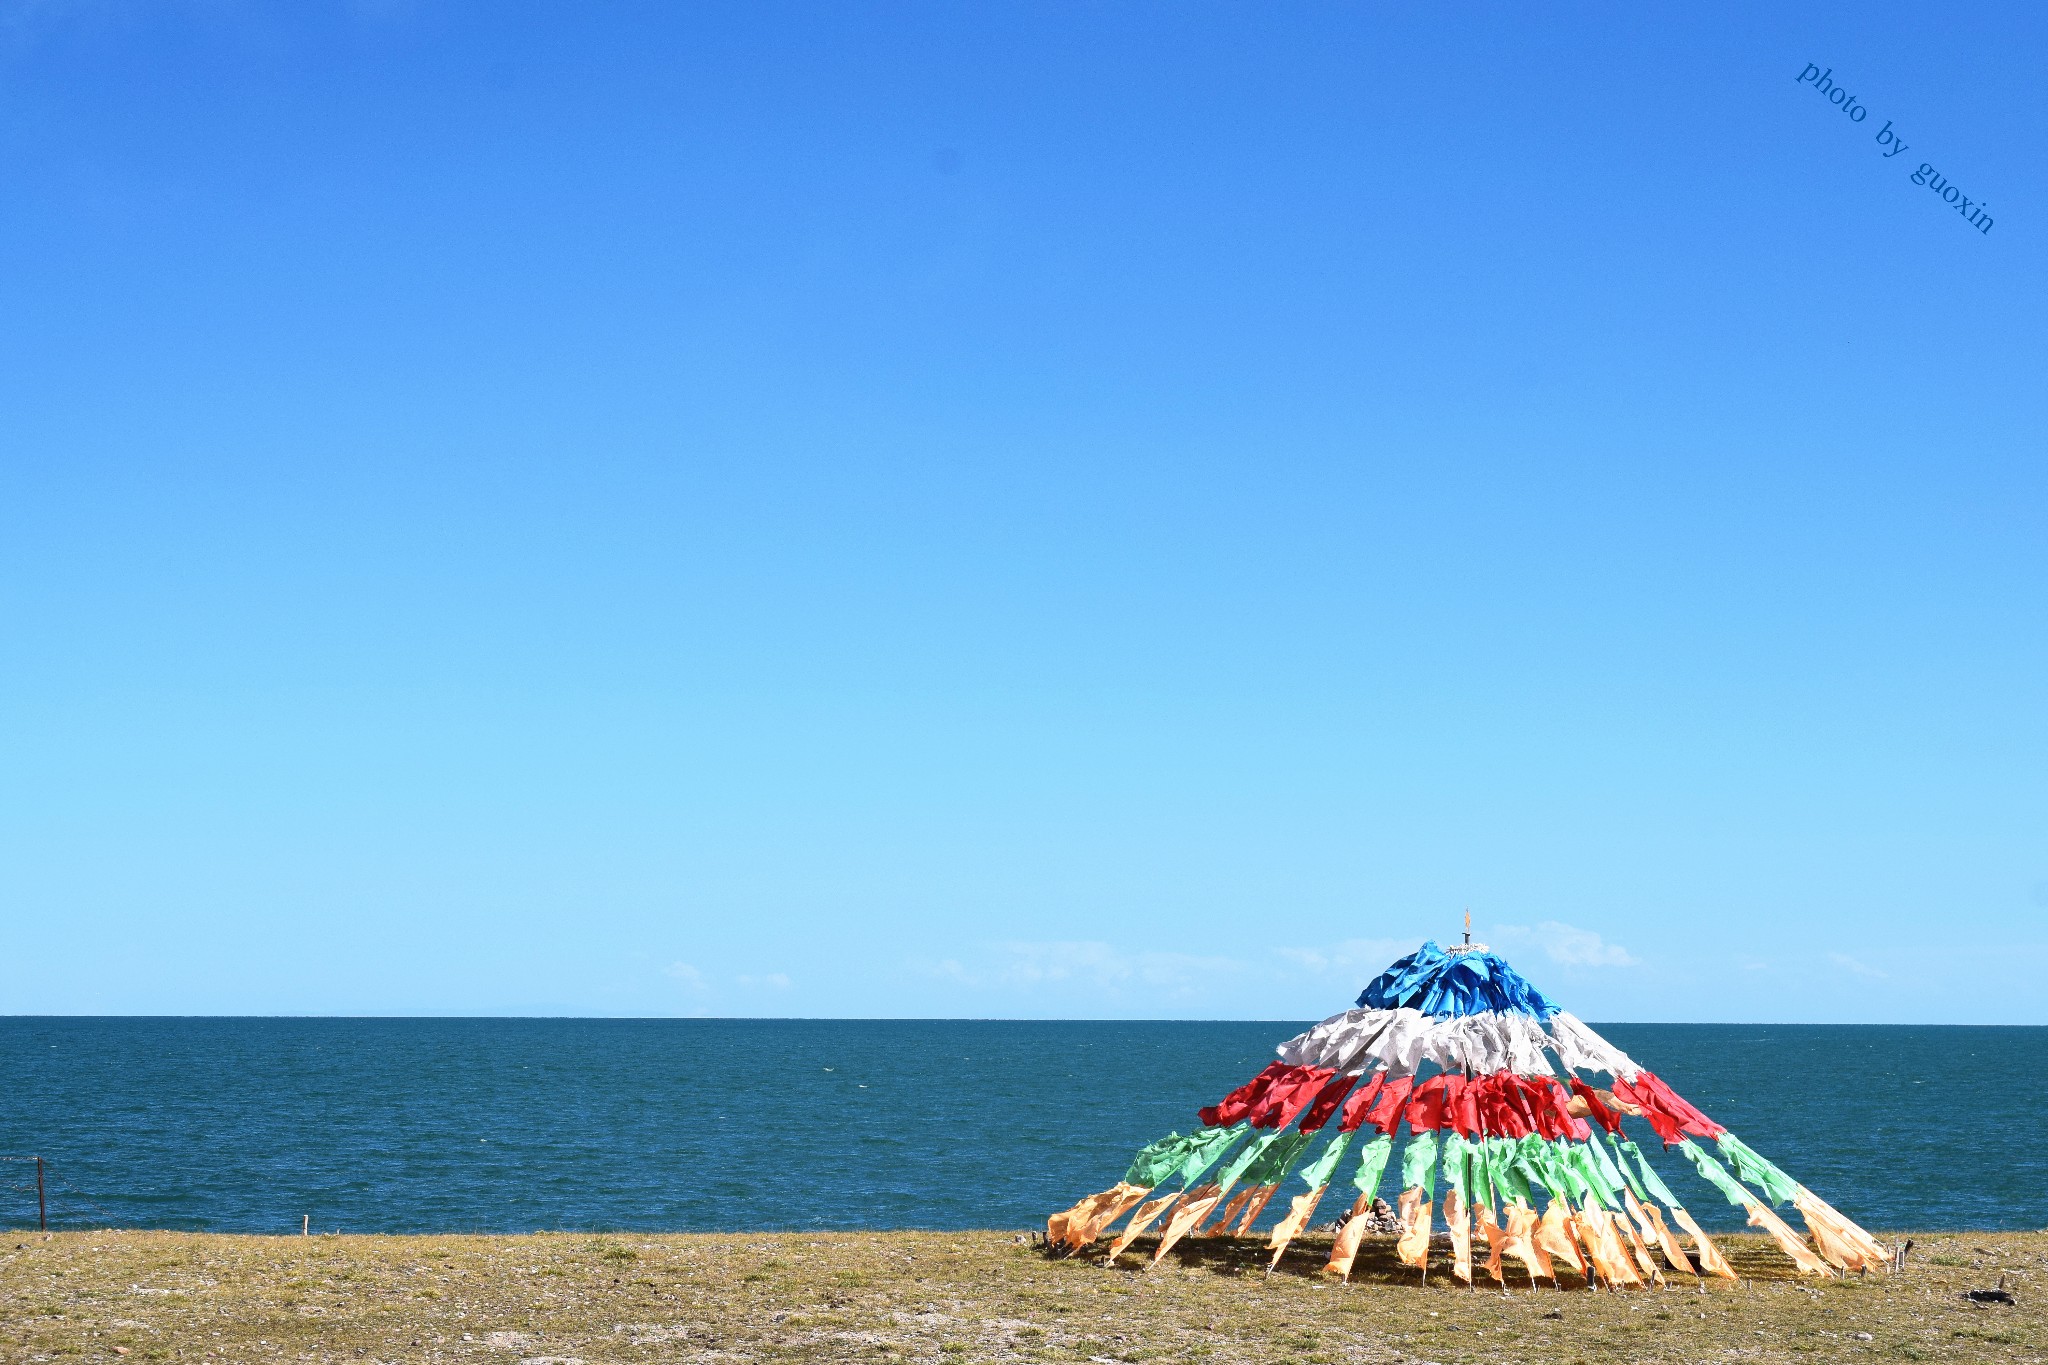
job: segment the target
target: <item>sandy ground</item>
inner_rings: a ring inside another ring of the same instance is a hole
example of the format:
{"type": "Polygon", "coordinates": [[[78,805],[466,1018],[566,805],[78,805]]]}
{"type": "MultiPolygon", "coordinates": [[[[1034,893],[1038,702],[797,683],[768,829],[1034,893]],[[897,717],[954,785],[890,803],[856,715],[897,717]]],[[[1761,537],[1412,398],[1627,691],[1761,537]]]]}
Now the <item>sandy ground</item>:
{"type": "Polygon", "coordinates": [[[2048,1234],[1919,1235],[1902,1277],[1801,1282],[1769,1244],[1747,1236],[1722,1241],[1746,1282],[1629,1293],[1542,1289],[1469,1290],[1434,1268],[1426,1286],[1393,1259],[1390,1239],[1370,1239],[1350,1285],[1328,1283],[1318,1273],[1329,1239],[1304,1237],[1269,1280],[1258,1243],[1211,1238],[1184,1243],[1157,1268],[1141,1270],[1149,1239],[1108,1270],[1096,1259],[1059,1260],[1014,1232],[844,1234],[239,1237],[151,1232],[11,1233],[0,1244],[0,1360],[473,1362],[477,1365],[598,1365],[602,1362],[882,1361],[1305,1362],[1473,1362],[2042,1361],[2048,1346],[2037,1287],[2048,1288],[2048,1234]],[[1960,1297],[2003,1276],[2018,1305],[1978,1307],[1960,1297]]]}

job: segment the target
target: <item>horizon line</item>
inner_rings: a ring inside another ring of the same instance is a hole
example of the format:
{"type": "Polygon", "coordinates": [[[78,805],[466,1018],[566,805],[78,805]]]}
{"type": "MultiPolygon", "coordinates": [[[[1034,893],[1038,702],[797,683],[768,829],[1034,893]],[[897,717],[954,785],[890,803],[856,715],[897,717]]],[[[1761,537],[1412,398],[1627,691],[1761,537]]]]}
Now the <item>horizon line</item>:
{"type": "MultiPolygon", "coordinates": [[[[634,1015],[551,1013],[414,1014],[336,1013],[0,1013],[0,1021],[117,1020],[154,1021],[280,1020],[481,1022],[488,1021],[569,1021],[619,1023],[923,1023],[1270,1024],[1288,1026],[1317,1020],[1246,1017],[944,1016],[823,1015],[634,1015]]],[[[2048,1022],[1740,1020],[1586,1020],[1588,1024],[1659,1027],[2048,1028],[2048,1022]]]]}

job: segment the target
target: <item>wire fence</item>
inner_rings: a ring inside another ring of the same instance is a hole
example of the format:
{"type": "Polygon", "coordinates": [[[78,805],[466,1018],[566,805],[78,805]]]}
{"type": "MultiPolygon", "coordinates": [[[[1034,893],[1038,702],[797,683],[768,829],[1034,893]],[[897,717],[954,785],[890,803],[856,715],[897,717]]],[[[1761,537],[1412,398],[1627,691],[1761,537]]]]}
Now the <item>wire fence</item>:
{"type": "Polygon", "coordinates": [[[12,1222],[15,1208],[33,1214],[37,1228],[45,1231],[68,1222],[74,1226],[119,1227],[119,1219],[67,1182],[52,1163],[40,1156],[0,1155],[0,1224],[12,1222]],[[99,1218],[95,1223],[76,1215],[75,1210],[82,1210],[99,1218]]]}

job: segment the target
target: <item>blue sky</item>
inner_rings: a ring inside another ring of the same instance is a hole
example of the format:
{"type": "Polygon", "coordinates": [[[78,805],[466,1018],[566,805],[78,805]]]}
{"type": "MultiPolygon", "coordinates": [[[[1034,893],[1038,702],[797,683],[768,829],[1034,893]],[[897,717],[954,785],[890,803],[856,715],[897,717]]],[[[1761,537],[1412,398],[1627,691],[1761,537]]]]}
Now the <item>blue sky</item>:
{"type": "Polygon", "coordinates": [[[2048,1021],[2048,402],[2039,79],[2048,21],[2037,8],[1214,5],[509,4],[0,1],[0,919],[8,943],[0,1011],[1322,1017],[1422,935],[1454,935],[1463,910],[1545,990],[1592,1019],[2048,1021]],[[1909,178],[1924,159],[1995,216],[1982,235],[1909,178]],[[1795,77],[1828,66],[1872,114],[1856,124],[1795,77]],[[1873,136],[1890,120],[1910,150],[1887,161],[1873,136]]]}

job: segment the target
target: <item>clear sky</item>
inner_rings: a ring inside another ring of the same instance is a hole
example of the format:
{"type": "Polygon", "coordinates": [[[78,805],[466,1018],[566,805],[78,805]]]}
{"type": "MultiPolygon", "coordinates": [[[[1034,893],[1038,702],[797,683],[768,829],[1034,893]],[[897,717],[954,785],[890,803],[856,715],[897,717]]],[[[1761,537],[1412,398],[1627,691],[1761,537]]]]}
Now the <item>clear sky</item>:
{"type": "Polygon", "coordinates": [[[472,0],[0,0],[0,1011],[1323,1017],[1423,935],[1454,936],[1462,910],[1540,986],[1589,1019],[2048,1021],[2048,195],[2048,14],[2038,7],[1204,4],[526,4],[472,0]],[[1985,235],[1910,177],[1923,160],[1995,218],[1985,235]],[[1870,110],[1859,123],[1797,77],[1811,61],[1870,110]]]}

